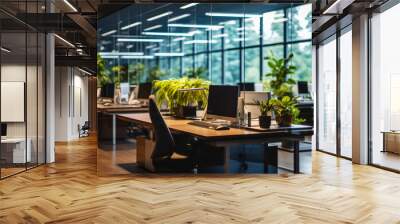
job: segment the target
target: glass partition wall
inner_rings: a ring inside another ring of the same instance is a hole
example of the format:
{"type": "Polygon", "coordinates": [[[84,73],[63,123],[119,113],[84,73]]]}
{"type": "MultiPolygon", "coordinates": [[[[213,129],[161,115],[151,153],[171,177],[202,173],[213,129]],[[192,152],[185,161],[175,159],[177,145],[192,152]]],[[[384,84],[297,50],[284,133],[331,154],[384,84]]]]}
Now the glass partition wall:
{"type": "MultiPolygon", "coordinates": [[[[199,77],[208,81],[212,84],[236,85],[240,83],[254,83],[255,91],[271,91],[268,85],[270,78],[265,75],[271,71],[266,59],[267,55],[281,59],[293,53],[293,60],[288,64],[297,66],[293,79],[311,83],[312,66],[311,22],[311,4],[227,3],[175,3],[155,4],[133,4],[98,20],[98,29],[97,40],[99,57],[105,71],[98,74],[99,86],[105,90],[109,87],[117,95],[119,83],[128,81],[133,90],[136,84],[152,81],[184,77],[199,77]],[[111,85],[102,84],[102,79],[111,85]]],[[[99,125],[102,125],[99,141],[98,154],[98,174],[134,172],[136,140],[127,136],[124,125],[130,126],[117,119],[112,125],[113,118],[108,114],[99,112],[99,125]],[[115,135],[115,143],[111,143],[111,128],[113,124],[116,128],[115,135]]],[[[249,155],[257,164],[259,158],[257,146],[248,146],[255,148],[249,155]]],[[[311,159],[310,145],[304,144],[305,157],[311,159]]],[[[105,91],[100,100],[111,97],[105,91]]],[[[290,161],[281,163],[291,170],[290,161]]],[[[232,156],[239,151],[246,151],[246,146],[239,148],[232,156]]],[[[281,152],[288,153],[280,158],[288,157],[289,152],[281,152]]],[[[305,104],[306,110],[311,105],[305,104]]],[[[312,162],[307,163],[309,169],[312,162]]]]}
{"type": "Polygon", "coordinates": [[[161,79],[177,78],[202,69],[201,77],[210,80],[216,84],[236,84],[242,82],[248,82],[261,83],[269,69],[265,59],[271,53],[278,57],[285,57],[291,53],[295,54],[293,62],[298,68],[296,79],[311,82],[311,4],[300,5],[282,4],[216,4],[201,3],[188,8],[180,9],[181,4],[139,4],[130,6],[98,21],[98,47],[100,55],[104,60],[111,77],[115,76],[119,81],[121,76],[126,76],[131,84],[141,82],[150,81],[149,74],[156,70],[160,71],[161,79]],[[153,15],[163,14],[162,12],[171,13],[159,19],[147,20],[153,15]],[[144,69],[136,76],[135,70],[138,64],[144,65],[144,69]],[[127,68],[127,75],[123,71],[116,68],[127,68]],[[228,12],[227,8],[231,8],[232,13],[228,12]],[[145,38],[150,40],[139,40],[145,38]]]}
{"type": "MultiPolygon", "coordinates": [[[[0,58],[1,104],[0,108],[1,130],[0,159],[0,179],[4,178],[37,166],[41,164],[45,163],[45,55],[45,35],[26,24],[21,22],[25,14],[19,14],[19,19],[6,14],[2,11],[0,15],[3,22],[6,18],[9,23],[0,23],[0,40],[1,54],[0,58]]],[[[25,12],[38,13],[41,8],[40,0],[33,3],[19,2],[18,5],[19,9],[25,12]]]]}
{"type": "Polygon", "coordinates": [[[317,134],[316,143],[317,150],[349,159],[352,157],[352,65],[352,39],[351,24],[332,36],[320,42],[317,46],[317,100],[317,134]]]}
{"type": "Polygon", "coordinates": [[[400,142],[399,138],[400,122],[400,105],[398,97],[400,93],[400,70],[398,64],[398,53],[400,49],[398,42],[400,37],[400,33],[392,27],[397,27],[397,24],[400,19],[400,3],[380,13],[374,14],[371,19],[371,66],[370,89],[370,156],[370,163],[374,165],[399,172],[400,170],[400,142]]]}

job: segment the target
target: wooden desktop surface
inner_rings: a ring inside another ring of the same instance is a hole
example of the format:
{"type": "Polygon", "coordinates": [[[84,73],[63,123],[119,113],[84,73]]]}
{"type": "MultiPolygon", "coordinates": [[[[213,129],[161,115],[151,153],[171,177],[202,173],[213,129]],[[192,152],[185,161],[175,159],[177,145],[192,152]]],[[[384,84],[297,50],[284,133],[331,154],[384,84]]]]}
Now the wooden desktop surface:
{"type": "MultiPolygon", "coordinates": [[[[312,127],[308,126],[279,127],[273,127],[269,129],[262,131],[258,130],[249,130],[245,128],[231,128],[228,130],[215,130],[188,124],[193,120],[179,119],[169,116],[165,116],[164,118],[167,125],[172,131],[182,132],[185,133],[202,138],[209,139],[223,139],[230,138],[228,139],[253,138],[278,137],[286,136],[291,135],[298,135],[307,136],[312,135],[313,132],[312,127]]],[[[136,123],[140,125],[148,127],[152,127],[152,123],[150,117],[148,113],[129,113],[127,114],[117,114],[117,118],[124,120],[136,123]]]]}
{"type": "Polygon", "coordinates": [[[97,104],[97,109],[98,111],[107,112],[147,112],[148,110],[148,106],[133,105],[127,104],[113,104],[109,105],[97,104]]]}

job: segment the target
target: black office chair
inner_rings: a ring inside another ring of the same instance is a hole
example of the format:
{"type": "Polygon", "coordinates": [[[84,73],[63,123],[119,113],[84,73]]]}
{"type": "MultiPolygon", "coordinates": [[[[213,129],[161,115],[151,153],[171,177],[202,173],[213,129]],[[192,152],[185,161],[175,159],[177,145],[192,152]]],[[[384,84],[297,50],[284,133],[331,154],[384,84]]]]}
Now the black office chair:
{"type": "Polygon", "coordinates": [[[155,144],[154,149],[151,155],[152,162],[156,172],[160,172],[167,171],[165,172],[193,171],[195,167],[195,163],[192,155],[185,155],[177,153],[176,145],[174,139],[161,114],[154,100],[153,95],[149,99],[149,112],[150,116],[154,129],[155,144]]]}
{"type": "Polygon", "coordinates": [[[78,126],[79,138],[84,137],[90,136],[89,135],[90,125],[89,121],[85,121],[85,122],[81,127],[78,123],[78,126]]]}

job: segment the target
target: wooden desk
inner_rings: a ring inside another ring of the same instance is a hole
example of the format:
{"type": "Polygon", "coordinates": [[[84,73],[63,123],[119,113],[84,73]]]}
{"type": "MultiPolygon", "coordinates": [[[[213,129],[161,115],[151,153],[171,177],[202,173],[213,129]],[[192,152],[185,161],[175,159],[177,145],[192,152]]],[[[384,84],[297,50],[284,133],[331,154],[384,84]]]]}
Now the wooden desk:
{"type": "Polygon", "coordinates": [[[97,111],[101,112],[116,113],[132,112],[133,113],[143,113],[148,111],[148,106],[135,105],[123,104],[112,104],[108,106],[106,106],[102,104],[97,104],[97,111]]]}
{"type": "MultiPolygon", "coordinates": [[[[313,135],[313,128],[309,126],[277,127],[264,131],[254,131],[243,128],[231,128],[228,130],[217,130],[209,129],[188,124],[191,120],[178,119],[171,117],[164,117],[167,125],[171,131],[175,132],[184,133],[195,137],[216,146],[225,148],[225,171],[229,172],[229,148],[234,145],[251,144],[263,144],[276,142],[280,142],[283,140],[290,140],[294,142],[294,172],[299,174],[299,142],[304,140],[305,136],[309,136],[313,135]]],[[[148,129],[152,129],[153,127],[148,113],[138,113],[134,114],[117,114],[117,119],[133,122],[148,129]]]]}

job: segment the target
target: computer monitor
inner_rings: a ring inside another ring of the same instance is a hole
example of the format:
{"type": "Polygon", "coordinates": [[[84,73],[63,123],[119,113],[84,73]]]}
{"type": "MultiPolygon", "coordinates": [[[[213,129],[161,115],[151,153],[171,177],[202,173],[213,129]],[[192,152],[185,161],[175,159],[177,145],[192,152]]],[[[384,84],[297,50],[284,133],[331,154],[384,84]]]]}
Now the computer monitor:
{"type": "Polygon", "coordinates": [[[298,81],[297,84],[298,90],[298,94],[300,95],[304,95],[309,94],[308,86],[308,82],[304,81],[298,81]]]}
{"type": "Polygon", "coordinates": [[[1,126],[1,137],[6,137],[7,135],[7,124],[6,123],[2,123],[1,126]]]}
{"type": "Polygon", "coordinates": [[[239,86],[239,90],[242,91],[255,91],[255,83],[245,82],[243,83],[238,83],[237,85],[239,86]]]}
{"type": "Polygon", "coordinates": [[[219,118],[228,120],[235,121],[237,117],[237,112],[239,92],[239,86],[219,85],[210,85],[209,89],[208,102],[206,114],[207,118],[214,118],[218,119],[219,118]]]}
{"type": "Polygon", "coordinates": [[[112,82],[112,84],[107,84],[102,87],[101,92],[101,97],[108,98],[114,98],[115,90],[115,86],[112,82]]]}
{"type": "Polygon", "coordinates": [[[141,99],[148,99],[151,94],[152,88],[152,83],[140,83],[138,87],[138,97],[136,98],[141,99]]]}

